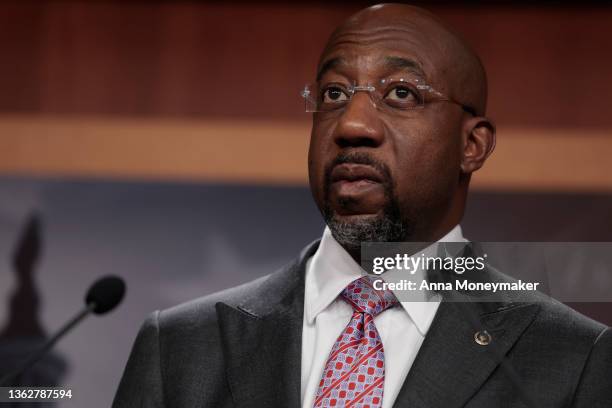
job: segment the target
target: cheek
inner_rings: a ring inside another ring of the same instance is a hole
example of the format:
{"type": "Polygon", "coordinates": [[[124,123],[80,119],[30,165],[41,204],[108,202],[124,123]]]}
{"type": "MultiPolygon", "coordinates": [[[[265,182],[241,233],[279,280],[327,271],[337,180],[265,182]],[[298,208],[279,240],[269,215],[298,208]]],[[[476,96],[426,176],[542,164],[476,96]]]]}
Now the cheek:
{"type": "Polygon", "coordinates": [[[325,164],[327,163],[326,150],[325,146],[322,142],[323,139],[317,131],[317,129],[314,125],[311,134],[308,155],[308,170],[309,182],[312,193],[318,204],[323,200],[323,187],[325,174],[325,164]]]}
{"type": "Polygon", "coordinates": [[[461,157],[461,140],[460,133],[454,129],[431,128],[423,127],[418,129],[412,128],[409,137],[398,137],[398,141],[395,147],[397,159],[395,177],[397,193],[401,201],[407,200],[412,201],[416,200],[430,203],[442,197],[449,197],[459,180],[461,157]]]}

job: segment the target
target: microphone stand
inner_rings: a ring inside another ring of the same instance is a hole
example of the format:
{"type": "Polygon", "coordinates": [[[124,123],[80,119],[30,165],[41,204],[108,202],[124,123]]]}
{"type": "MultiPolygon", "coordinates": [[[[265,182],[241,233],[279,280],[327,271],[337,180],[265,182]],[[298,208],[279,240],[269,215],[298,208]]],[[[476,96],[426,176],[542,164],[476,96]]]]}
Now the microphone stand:
{"type": "Polygon", "coordinates": [[[19,366],[5,375],[0,380],[0,387],[5,386],[10,386],[9,381],[10,382],[27,371],[47,353],[57,342],[61,338],[82,320],[94,311],[96,304],[92,302],[90,303],[70,320],[56,333],[38,350],[19,366]]]}

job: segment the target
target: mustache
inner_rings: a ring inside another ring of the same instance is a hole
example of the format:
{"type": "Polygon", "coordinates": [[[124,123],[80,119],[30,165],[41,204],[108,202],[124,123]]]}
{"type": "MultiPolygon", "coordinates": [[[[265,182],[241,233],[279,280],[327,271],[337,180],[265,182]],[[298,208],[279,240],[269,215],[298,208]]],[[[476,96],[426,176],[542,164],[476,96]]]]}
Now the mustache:
{"type": "Polygon", "coordinates": [[[376,159],[369,154],[364,152],[345,152],[337,155],[325,168],[325,190],[328,191],[331,185],[331,177],[334,167],[346,163],[366,165],[371,166],[379,172],[383,179],[383,184],[389,188],[393,185],[393,181],[390,170],[386,164],[376,159]]]}

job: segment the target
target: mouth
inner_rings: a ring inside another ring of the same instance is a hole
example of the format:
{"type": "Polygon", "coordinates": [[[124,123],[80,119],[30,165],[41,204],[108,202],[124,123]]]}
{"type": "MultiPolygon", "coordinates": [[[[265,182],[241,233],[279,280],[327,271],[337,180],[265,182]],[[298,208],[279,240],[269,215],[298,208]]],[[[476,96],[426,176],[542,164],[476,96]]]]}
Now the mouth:
{"type": "Polygon", "coordinates": [[[382,184],[383,178],[379,172],[373,167],[368,165],[351,163],[344,163],[334,167],[331,174],[331,184],[337,183],[350,184],[355,183],[359,185],[366,185],[374,183],[382,184]]]}
{"type": "Polygon", "coordinates": [[[384,178],[378,170],[369,165],[350,163],[344,163],[334,167],[330,175],[331,193],[331,199],[337,214],[346,216],[351,215],[355,215],[376,214],[384,207],[385,199],[384,178]]]}

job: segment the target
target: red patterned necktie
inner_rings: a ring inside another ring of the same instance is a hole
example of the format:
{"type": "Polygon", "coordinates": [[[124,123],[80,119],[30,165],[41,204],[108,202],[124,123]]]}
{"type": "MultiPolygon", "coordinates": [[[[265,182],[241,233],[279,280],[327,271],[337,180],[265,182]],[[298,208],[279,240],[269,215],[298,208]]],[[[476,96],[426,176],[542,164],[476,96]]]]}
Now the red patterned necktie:
{"type": "Polygon", "coordinates": [[[328,358],[316,396],[314,407],[349,407],[374,408],[382,406],[383,390],[385,372],[384,367],[384,354],[383,345],[373,320],[376,315],[398,303],[398,301],[392,292],[388,290],[382,291],[373,289],[373,281],[379,279],[364,275],[347,286],[341,294],[341,298],[353,307],[353,315],[350,322],[336,341],[328,358]]]}

